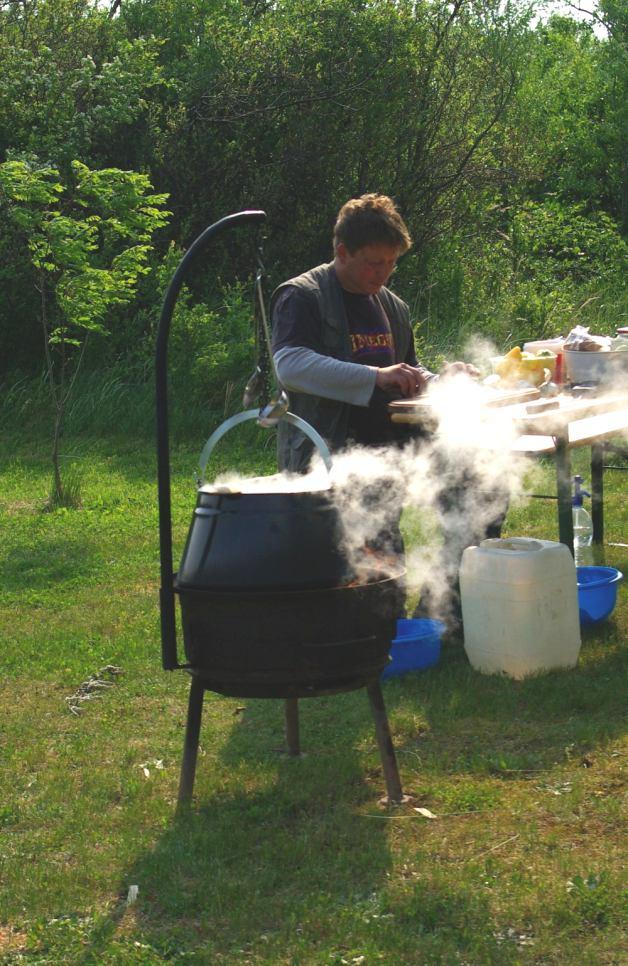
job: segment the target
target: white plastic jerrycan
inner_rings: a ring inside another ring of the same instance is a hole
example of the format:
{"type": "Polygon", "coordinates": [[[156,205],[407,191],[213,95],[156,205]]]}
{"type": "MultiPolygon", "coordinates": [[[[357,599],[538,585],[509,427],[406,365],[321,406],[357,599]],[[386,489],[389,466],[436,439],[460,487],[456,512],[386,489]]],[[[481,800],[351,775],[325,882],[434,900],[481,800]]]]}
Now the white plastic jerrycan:
{"type": "Polygon", "coordinates": [[[581,645],[576,571],[572,556],[564,544],[543,540],[514,537],[509,539],[488,539],[464,551],[460,572],[460,581],[465,650],[472,666],[483,673],[502,672],[518,680],[536,672],[558,668],[568,668],[576,665],[581,645]]]}

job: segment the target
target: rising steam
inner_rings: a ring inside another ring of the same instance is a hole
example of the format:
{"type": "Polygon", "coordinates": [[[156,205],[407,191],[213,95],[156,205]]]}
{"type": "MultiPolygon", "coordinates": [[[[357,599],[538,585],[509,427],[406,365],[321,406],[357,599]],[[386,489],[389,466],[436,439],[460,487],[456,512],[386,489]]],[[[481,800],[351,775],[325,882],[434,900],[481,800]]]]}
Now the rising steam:
{"type": "Polygon", "coordinates": [[[485,408],[486,390],[463,374],[431,387],[428,399],[438,427],[429,434],[418,434],[409,427],[409,437],[405,446],[376,449],[355,447],[335,456],[332,471],[333,493],[344,524],[347,552],[355,565],[359,566],[365,545],[386,543],[383,535],[395,529],[402,509],[418,511],[423,539],[417,547],[406,555],[408,591],[420,590],[433,615],[447,617],[449,591],[455,580],[463,548],[483,539],[490,525],[499,526],[509,504],[521,497],[527,462],[513,454],[512,445],[517,435],[511,420],[498,410],[485,408]]]}
{"type": "MultiPolygon", "coordinates": [[[[432,615],[447,618],[451,588],[455,583],[463,548],[478,543],[500,523],[508,507],[525,497],[525,479],[530,480],[530,462],[512,449],[518,434],[510,415],[501,409],[485,406],[488,389],[462,373],[430,385],[426,400],[426,412],[431,411],[432,432],[421,432],[409,426],[406,444],[378,448],[354,446],[334,455],[331,474],[316,455],[309,473],[303,477],[285,473],[245,480],[232,474],[219,477],[211,488],[244,492],[294,492],[328,489],[340,513],[344,532],[345,551],[356,571],[362,566],[366,547],[396,552],[401,548],[389,539],[395,534],[402,510],[420,520],[421,538],[414,549],[406,554],[408,592],[420,592],[432,615]]],[[[489,345],[477,343],[475,358],[480,363],[495,352],[489,345]]],[[[623,375],[619,385],[607,387],[611,397],[628,390],[628,379],[623,375]]]]}

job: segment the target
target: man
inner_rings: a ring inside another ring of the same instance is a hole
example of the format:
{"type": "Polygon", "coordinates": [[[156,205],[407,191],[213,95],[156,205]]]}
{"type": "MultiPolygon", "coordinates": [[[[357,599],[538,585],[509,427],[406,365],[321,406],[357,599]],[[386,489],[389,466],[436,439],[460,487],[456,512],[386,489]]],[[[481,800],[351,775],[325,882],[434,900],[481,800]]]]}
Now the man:
{"type": "MultiPolygon", "coordinates": [[[[273,354],[280,381],[290,393],[291,410],[314,426],[334,452],[350,441],[365,445],[382,445],[406,438],[409,430],[391,422],[387,407],[391,399],[418,395],[435,375],[417,363],[408,306],[386,287],[399,257],[411,247],[410,234],[392,200],[384,195],[367,194],[347,202],[339,212],[334,231],[334,259],[280,285],[273,295],[273,354]]],[[[295,426],[279,423],[278,456],[280,468],[300,473],[307,468],[313,445],[295,426]]],[[[454,363],[444,368],[446,372],[469,369],[464,363],[454,363]]]]}
{"type": "MultiPolygon", "coordinates": [[[[352,441],[360,445],[381,446],[406,440],[413,431],[390,420],[387,405],[392,398],[417,396],[436,375],[417,363],[408,306],[386,287],[399,257],[411,247],[410,234],[392,200],[384,195],[367,194],[347,202],[339,212],[334,231],[334,259],[280,285],[272,295],[273,355],[280,381],[290,393],[290,410],[307,421],[323,436],[333,453],[352,441]]],[[[278,460],[280,468],[297,473],[307,470],[314,444],[295,427],[280,421],[278,428],[278,460]]],[[[373,542],[375,546],[400,553],[404,550],[394,508],[388,526],[373,542]]],[[[441,376],[463,371],[476,376],[475,368],[458,361],[442,368],[441,376]]],[[[445,523],[450,507],[450,499],[445,493],[438,503],[445,523]]],[[[459,610],[456,582],[453,577],[451,609],[459,610]]],[[[364,498],[378,500],[377,494],[367,493],[364,498]]]]}

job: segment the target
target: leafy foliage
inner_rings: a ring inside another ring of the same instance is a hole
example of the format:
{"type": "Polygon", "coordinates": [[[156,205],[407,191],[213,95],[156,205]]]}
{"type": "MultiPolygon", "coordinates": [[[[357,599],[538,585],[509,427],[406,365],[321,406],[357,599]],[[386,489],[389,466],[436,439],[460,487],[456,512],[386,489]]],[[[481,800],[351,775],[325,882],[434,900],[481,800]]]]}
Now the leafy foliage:
{"type": "MultiPolygon", "coordinates": [[[[333,218],[345,198],[369,190],[387,191],[398,200],[416,243],[396,277],[395,287],[413,306],[427,349],[450,350],[472,330],[503,341],[548,331],[585,307],[586,320],[607,330],[626,317],[625,285],[619,277],[628,213],[626,150],[628,86],[625,4],[604,0],[594,15],[606,25],[607,36],[563,15],[534,23],[528,3],[472,0],[418,4],[408,0],[287,0],[281,3],[205,0],[129,0],[106,7],[88,0],[25,0],[0,6],[0,162],[27,162],[59,173],[59,184],[75,184],[77,159],[89,172],[134,169],[169,196],[173,214],[168,229],[142,263],[151,270],[124,288],[124,269],[136,274],[132,253],[117,264],[117,291],[134,297],[115,299],[99,269],[112,269],[125,230],[130,242],[141,224],[120,217],[115,208],[134,209],[131,184],[101,179],[94,189],[107,208],[79,230],[64,222],[65,209],[50,223],[46,245],[69,249],[97,243],[89,272],[64,297],[85,321],[87,305],[106,293],[109,339],[90,345],[86,358],[92,367],[116,366],[123,357],[133,372],[148,371],[165,270],[201,229],[231,211],[258,206],[268,211],[266,257],[272,284],[330,257],[333,218]]],[[[29,228],[15,217],[0,223],[0,355],[3,369],[40,370],[43,359],[32,264],[15,240],[29,228]]],[[[236,290],[251,271],[251,249],[234,235],[209,254],[206,274],[192,282],[185,307],[199,326],[191,353],[219,357],[212,329],[222,315],[223,292],[234,282],[236,290]]],[[[234,363],[212,376],[230,381],[240,361],[240,341],[217,338],[234,363]]],[[[201,394],[210,365],[198,363],[193,377],[201,394]]],[[[88,177],[82,173],[83,202],[90,204],[88,177]]],[[[237,305],[231,327],[239,329],[237,305]]]]}
{"type": "Polygon", "coordinates": [[[127,304],[133,297],[138,277],[145,272],[153,232],[166,224],[165,195],[152,194],[150,182],[145,175],[113,169],[94,171],[78,161],[72,163],[73,183],[64,186],[57,169],[25,161],[12,160],[0,165],[0,203],[33,267],[33,282],[39,294],[39,318],[44,334],[47,374],[54,414],[53,453],[54,481],[51,504],[63,504],[69,499],[60,477],[59,446],[65,409],[84,355],[79,351],[88,333],[104,333],[107,316],[112,306],[127,304]]]}

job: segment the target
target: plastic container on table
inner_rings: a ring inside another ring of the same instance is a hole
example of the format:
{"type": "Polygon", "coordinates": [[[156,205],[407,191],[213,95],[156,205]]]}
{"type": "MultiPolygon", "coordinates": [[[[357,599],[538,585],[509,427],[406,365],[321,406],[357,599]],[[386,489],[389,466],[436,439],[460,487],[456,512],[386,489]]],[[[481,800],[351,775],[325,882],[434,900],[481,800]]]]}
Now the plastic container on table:
{"type": "Polygon", "coordinates": [[[528,341],[523,344],[523,351],[527,352],[536,353],[543,350],[549,350],[556,353],[562,350],[565,341],[564,337],[557,337],[549,339],[528,341]]]}
{"type": "Polygon", "coordinates": [[[551,367],[552,375],[552,381],[559,385],[563,384],[564,378],[564,364],[563,353],[564,337],[558,337],[550,339],[532,341],[523,343],[523,351],[536,354],[543,350],[548,350],[556,355],[551,367]]]}
{"type": "Polygon", "coordinates": [[[509,539],[489,539],[474,547],[467,548],[463,554],[460,571],[460,581],[465,651],[473,668],[486,673],[502,673],[517,679],[545,670],[574,667],[577,662],[581,645],[575,562],[567,546],[557,542],[514,537],[509,539]]]}
{"type": "Polygon", "coordinates": [[[624,350],[610,351],[593,351],[571,350],[565,349],[563,354],[564,358],[565,380],[573,384],[590,383],[611,385],[615,383],[622,386],[628,378],[628,351],[624,350]]]}

